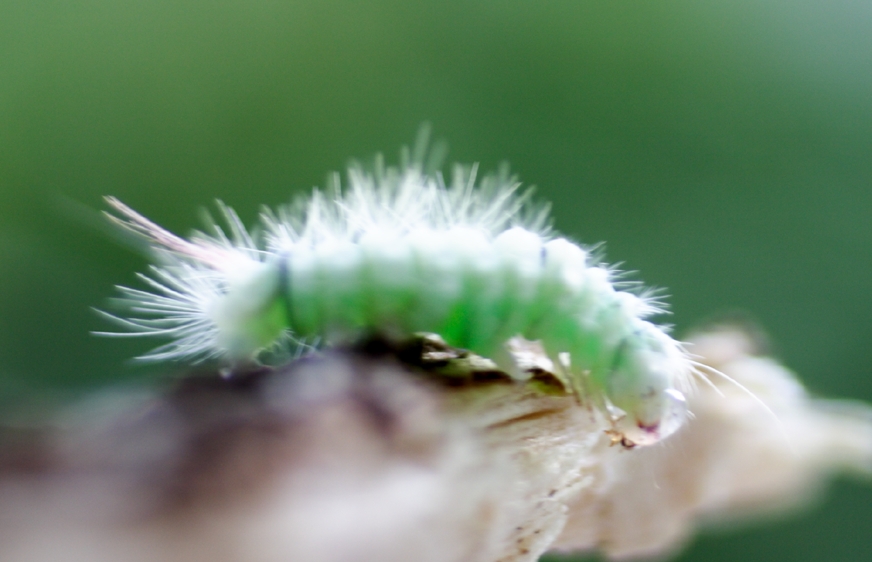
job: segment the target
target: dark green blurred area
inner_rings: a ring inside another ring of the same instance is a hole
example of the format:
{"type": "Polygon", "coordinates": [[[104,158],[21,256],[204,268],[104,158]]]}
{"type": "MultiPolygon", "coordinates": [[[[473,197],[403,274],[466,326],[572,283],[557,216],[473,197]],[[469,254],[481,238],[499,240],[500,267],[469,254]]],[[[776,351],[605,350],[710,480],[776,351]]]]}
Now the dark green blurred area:
{"type": "MultiPolygon", "coordinates": [[[[324,182],[327,171],[343,169],[350,157],[368,160],[380,150],[392,161],[425,119],[449,142],[451,161],[479,161],[486,170],[507,159],[525,182],[539,185],[539,198],[552,201],[557,228],[583,242],[607,241],[607,258],[639,273],[647,283],[668,288],[679,333],[724,311],[745,310],[768,331],[778,354],[817,393],[872,401],[872,224],[872,4],[853,1],[756,1],[470,2],[236,1],[2,0],[0,4],[0,403],[10,407],[37,396],[122,380],[146,379],[158,369],[132,367],[127,360],[154,342],[95,339],[88,332],[109,327],[88,308],[105,304],[114,284],[131,284],[146,260],[114,242],[75,202],[100,210],[102,195],[113,194],[163,225],[182,233],[197,225],[197,210],[221,197],[250,222],[261,204],[277,204],[324,182]]],[[[872,491],[841,483],[822,510],[743,534],[725,533],[696,541],[683,560],[872,560],[872,491]]]]}

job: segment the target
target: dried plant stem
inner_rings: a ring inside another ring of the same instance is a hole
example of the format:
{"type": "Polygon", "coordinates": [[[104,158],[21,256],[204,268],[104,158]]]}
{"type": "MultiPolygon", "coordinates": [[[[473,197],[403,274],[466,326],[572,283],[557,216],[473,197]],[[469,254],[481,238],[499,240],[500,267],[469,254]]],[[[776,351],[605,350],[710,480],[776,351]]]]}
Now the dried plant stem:
{"type": "Polygon", "coordinates": [[[23,434],[6,430],[0,443],[0,560],[247,562],[274,561],[408,561],[459,562],[532,561],[548,549],[599,550],[612,557],[661,554],[675,548],[701,520],[794,502],[835,468],[868,469],[872,455],[872,431],[867,412],[827,407],[809,399],[789,373],[770,360],[754,356],[739,332],[709,333],[696,347],[711,363],[750,389],[778,416],[778,423],[747,394],[720,380],[700,387],[690,400],[695,419],[661,446],[629,450],[610,444],[607,421],[544,376],[521,384],[449,349],[425,352],[413,366],[406,351],[337,351],[296,361],[286,368],[220,376],[190,376],[159,396],[106,395],[84,406],[54,429],[23,434]]]}

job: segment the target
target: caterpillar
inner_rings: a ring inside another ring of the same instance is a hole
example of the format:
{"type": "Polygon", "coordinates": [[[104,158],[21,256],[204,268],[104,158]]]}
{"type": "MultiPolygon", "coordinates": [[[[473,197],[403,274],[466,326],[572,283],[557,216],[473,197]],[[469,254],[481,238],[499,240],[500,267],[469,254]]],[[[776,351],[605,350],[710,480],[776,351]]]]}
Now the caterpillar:
{"type": "Polygon", "coordinates": [[[539,342],[554,362],[558,377],[581,401],[596,406],[613,421],[612,438],[628,447],[658,443],[682,426],[687,416],[684,394],[694,367],[681,345],[648,318],[664,310],[650,292],[623,290],[617,275],[589,251],[551,230],[547,206],[537,206],[506,169],[477,181],[477,167],[456,166],[448,183],[440,173],[426,172],[422,158],[407,158],[400,167],[387,167],[379,157],[372,173],[355,164],[349,169],[347,187],[334,186],[276,210],[263,209],[257,229],[249,231],[232,209],[218,201],[224,227],[212,220],[209,232],[196,232],[187,239],[172,234],[114,198],[105,198],[115,213],[106,213],[114,222],[148,242],[155,259],[149,274],[138,274],[146,289],[118,287],[123,314],[103,313],[125,330],[120,335],[170,338],[142,358],[150,360],[247,360],[287,337],[305,342],[316,338],[328,345],[352,341],[372,331],[396,339],[423,332],[440,335],[448,344],[494,360],[500,368],[519,377],[506,344],[515,336],[539,342]]]}

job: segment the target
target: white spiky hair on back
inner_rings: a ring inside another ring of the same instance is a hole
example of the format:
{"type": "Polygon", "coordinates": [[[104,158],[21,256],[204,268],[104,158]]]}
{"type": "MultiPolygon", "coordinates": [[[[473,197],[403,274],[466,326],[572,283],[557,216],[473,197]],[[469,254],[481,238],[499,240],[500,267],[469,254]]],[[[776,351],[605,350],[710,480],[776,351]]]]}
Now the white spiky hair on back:
{"type": "Polygon", "coordinates": [[[477,166],[455,166],[449,184],[436,169],[444,152],[439,146],[428,152],[429,127],[423,126],[412,151],[402,150],[400,167],[385,166],[383,157],[377,155],[372,172],[357,163],[349,167],[346,186],[342,187],[336,173],[327,188],[274,211],[264,207],[257,228],[248,231],[234,211],[219,201],[220,224],[210,219],[207,232],[197,231],[188,240],[170,233],[116,199],[107,196],[107,201],[119,216],[110,215],[111,220],[147,241],[157,263],[150,268],[150,275],[138,275],[151,291],[119,286],[120,296],[115,302],[124,315],[99,312],[123,328],[125,333],[100,333],[113,336],[164,336],[173,340],[139,358],[146,360],[200,360],[224,357],[229,351],[221,344],[220,331],[213,314],[216,302],[235,284],[271,257],[291,252],[297,244],[312,246],[328,241],[357,241],[362,235],[378,230],[387,234],[385,240],[423,228],[443,233],[455,227],[473,228],[492,238],[510,227],[521,226],[547,239],[550,235],[548,205],[534,206],[530,204],[531,189],[520,191],[520,184],[504,164],[496,173],[477,179],[477,166]]]}
{"type": "Polygon", "coordinates": [[[364,233],[380,228],[403,236],[414,229],[427,228],[436,231],[446,231],[455,227],[467,227],[480,230],[492,237],[513,226],[522,226],[547,238],[550,231],[549,205],[531,205],[532,188],[521,190],[521,184],[504,163],[495,173],[478,178],[478,166],[455,165],[448,183],[438,169],[439,158],[426,158],[428,154],[441,154],[438,148],[428,153],[429,129],[425,126],[420,130],[413,153],[403,149],[400,167],[387,167],[379,154],[371,171],[356,163],[349,167],[346,186],[341,186],[339,174],[333,174],[325,191],[314,190],[313,194],[275,211],[265,207],[260,218],[265,231],[265,250],[277,252],[285,251],[299,243],[313,245],[326,239],[357,240],[364,233]]]}

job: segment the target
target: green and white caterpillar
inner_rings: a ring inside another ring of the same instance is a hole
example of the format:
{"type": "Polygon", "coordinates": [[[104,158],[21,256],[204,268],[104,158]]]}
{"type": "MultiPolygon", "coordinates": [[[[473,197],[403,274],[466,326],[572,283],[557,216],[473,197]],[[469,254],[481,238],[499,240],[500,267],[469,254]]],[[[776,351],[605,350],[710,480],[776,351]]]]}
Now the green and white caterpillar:
{"type": "Polygon", "coordinates": [[[517,372],[505,347],[515,335],[540,342],[566,385],[585,403],[596,406],[614,421],[613,433],[625,446],[653,444],[677,431],[687,416],[684,394],[694,367],[680,344],[647,318],[663,310],[650,295],[619,290],[613,271],[592,259],[588,251],[549,230],[546,208],[533,208],[512,177],[505,172],[476,181],[475,168],[456,168],[451,183],[414,161],[399,168],[385,168],[379,159],[374,174],[352,167],[345,190],[337,187],[276,211],[264,210],[255,235],[247,231],[233,210],[219,203],[228,230],[213,224],[213,231],[182,239],[153,223],[112,197],[106,199],[119,215],[112,220],[147,240],[158,258],[149,275],[140,275],[148,290],[120,287],[127,316],[107,315],[126,329],[125,335],[162,336],[172,340],[144,357],[155,360],[249,359],[288,336],[298,341],[349,342],[369,332],[400,338],[422,332],[438,334],[449,344],[492,359],[509,373],[517,372]]]}

